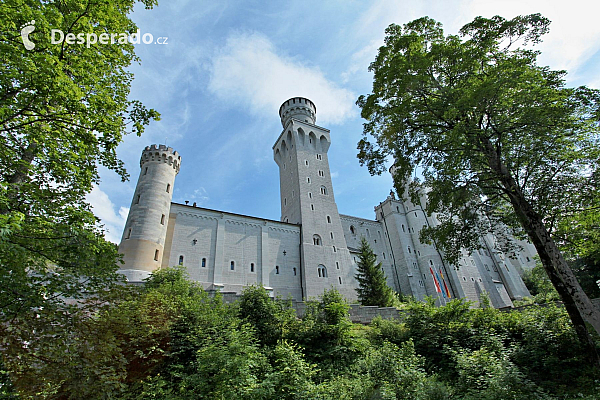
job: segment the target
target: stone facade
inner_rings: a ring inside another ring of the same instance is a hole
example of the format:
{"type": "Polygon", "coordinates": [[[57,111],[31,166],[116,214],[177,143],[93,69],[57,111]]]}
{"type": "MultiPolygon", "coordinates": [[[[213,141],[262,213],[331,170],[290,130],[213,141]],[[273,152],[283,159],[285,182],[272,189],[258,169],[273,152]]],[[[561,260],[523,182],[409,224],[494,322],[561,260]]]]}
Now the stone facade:
{"type": "Polygon", "coordinates": [[[331,141],[330,131],[316,124],[316,107],[310,100],[297,97],[284,102],[279,112],[283,128],[273,147],[274,159],[280,170],[281,221],[275,221],[170,202],[174,180],[182,162],[178,153],[164,146],[149,146],[142,153],[140,175],[119,249],[124,255],[125,264],[120,271],[132,282],[139,282],[155,269],[176,265],[185,265],[192,279],[201,283],[207,290],[240,293],[246,285],[261,284],[274,293],[299,301],[320,295],[327,288],[334,287],[350,300],[356,300],[356,259],[361,237],[365,237],[377,255],[391,287],[401,293],[421,299],[432,295],[440,305],[454,298],[466,298],[477,304],[482,293],[487,292],[493,305],[498,308],[512,307],[512,300],[521,298],[529,294],[520,277],[520,272],[533,266],[535,251],[530,244],[520,243],[524,248],[523,253],[508,257],[496,250],[494,237],[490,234],[482,238],[483,251],[469,253],[464,250],[460,265],[450,265],[436,247],[419,242],[419,230],[424,226],[437,224],[435,216],[427,217],[421,204],[398,200],[392,194],[375,208],[376,219],[372,220],[339,214],[335,200],[327,154],[331,141]]]}

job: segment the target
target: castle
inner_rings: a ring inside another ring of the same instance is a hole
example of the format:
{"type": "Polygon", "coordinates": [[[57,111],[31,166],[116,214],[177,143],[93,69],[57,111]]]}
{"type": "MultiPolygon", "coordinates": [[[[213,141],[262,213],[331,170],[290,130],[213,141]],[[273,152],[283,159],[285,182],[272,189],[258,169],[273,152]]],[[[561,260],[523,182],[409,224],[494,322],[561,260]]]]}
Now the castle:
{"type": "Polygon", "coordinates": [[[295,97],[283,103],[279,111],[283,129],[272,149],[280,174],[281,220],[276,221],[171,202],[174,182],[181,165],[181,156],[170,147],[153,145],[145,148],[140,159],[140,173],[119,249],[124,256],[124,263],[120,271],[132,282],[139,282],[159,268],[184,264],[191,279],[201,283],[206,290],[240,293],[247,285],[261,284],[273,293],[300,300],[318,296],[332,286],[350,300],[356,300],[356,264],[361,236],[365,237],[380,261],[390,286],[398,292],[420,299],[430,295],[441,305],[454,298],[466,298],[477,303],[485,291],[496,308],[512,307],[512,301],[530,295],[518,272],[534,266],[535,249],[530,244],[521,243],[523,251],[510,258],[495,248],[495,239],[491,234],[481,238],[482,249],[471,253],[463,251],[459,266],[449,264],[437,247],[419,242],[419,230],[424,226],[437,224],[436,218],[427,216],[421,205],[397,198],[392,194],[375,207],[375,220],[339,214],[335,200],[327,153],[331,143],[330,131],[316,124],[316,106],[307,98],[295,97]]]}

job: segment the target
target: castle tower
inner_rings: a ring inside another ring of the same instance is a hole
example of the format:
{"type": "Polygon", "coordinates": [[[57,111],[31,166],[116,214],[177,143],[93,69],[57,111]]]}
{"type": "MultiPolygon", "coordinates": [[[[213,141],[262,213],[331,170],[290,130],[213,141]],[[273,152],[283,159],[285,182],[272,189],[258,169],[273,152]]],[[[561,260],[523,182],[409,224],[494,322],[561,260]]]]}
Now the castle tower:
{"type": "Polygon", "coordinates": [[[175,177],[180,170],[181,158],[178,153],[171,148],[164,145],[153,145],[145,148],[140,159],[140,165],[141,169],[122,238],[118,251],[123,254],[125,264],[121,266],[120,272],[124,274],[130,282],[139,282],[148,276],[153,271],[160,268],[163,254],[175,177]]]}
{"type": "Polygon", "coordinates": [[[273,147],[274,158],[280,169],[281,221],[297,224],[301,224],[302,283],[305,297],[314,297],[322,294],[324,289],[334,288],[350,299],[356,299],[354,276],[354,270],[346,243],[340,218],[334,196],[327,152],[331,143],[329,130],[316,125],[316,106],[306,98],[297,97],[286,100],[279,109],[283,130],[273,147]]]}

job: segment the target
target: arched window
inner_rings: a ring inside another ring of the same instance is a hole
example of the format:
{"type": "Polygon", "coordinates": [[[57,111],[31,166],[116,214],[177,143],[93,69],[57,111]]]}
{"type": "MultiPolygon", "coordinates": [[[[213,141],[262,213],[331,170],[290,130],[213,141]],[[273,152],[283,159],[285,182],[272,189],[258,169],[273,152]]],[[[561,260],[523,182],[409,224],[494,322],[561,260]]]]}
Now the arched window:
{"type": "Polygon", "coordinates": [[[279,266],[276,266],[275,270],[276,272],[274,273],[279,274],[279,266]]]}
{"type": "Polygon", "coordinates": [[[254,263],[251,263],[250,266],[250,272],[255,272],[255,267],[254,263]]]}
{"type": "Polygon", "coordinates": [[[407,249],[408,249],[408,253],[411,254],[412,254],[412,251],[410,246],[408,246],[407,249]]]}
{"type": "Polygon", "coordinates": [[[321,237],[320,236],[315,234],[313,237],[313,244],[316,245],[321,245],[322,243],[321,237]]]}
{"type": "Polygon", "coordinates": [[[297,270],[295,266],[293,269],[293,275],[296,276],[297,274],[297,270]]]}
{"type": "Polygon", "coordinates": [[[182,255],[180,255],[179,258],[179,264],[180,266],[183,265],[184,260],[184,256],[182,255]]]}
{"type": "Polygon", "coordinates": [[[342,284],[342,278],[340,277],[338,277],[339,281],[339,284],[342,284]]]}
{"type": "Polygon", "coordinates": [[[166,215],[162,214],[161,219],[161,224],[164,225],[165,221],[165,216],[166,215]]]}
{"type": "Polygon", "coordinates": [[[432,260],[429,260],[430,267],[431,266],[435,265],[434,264],[432,260]]]}
{"type": "Polygon", "coordinates": [[[350,232],[354,235],[356,234],[356,230],[354,226],[352,224],[350,227],[350,232]]]}
{"type": "Polygon", "coordinates": [[[323,265],[319,265],[318,268],[318,276],[322,278],[326,278],[327,276],[327,271],[325,266],[323,265]]]}
{"type": "Polygon", "coordinates": [[[325,186],[321,186],[320,191],[322,195],[327,195],[327,188],[325,186]]]}
{"type": "Polygon", "coordinates": [[[310,181],[310,177],[307,177],[307,183],[310,184],[311,182],[310,181]]]}
{"type": "Polygon", "coordinates": [[[202,258],[201,263],[201,267],[204,268],[206,267],[206,258],[202,258]]]}
{"type": "Polygon", "coordinates": [[[386,258],[386,257],[385,253],[381,253],[383,254],[384,261],[386,258]]]}
{"type": "Polygon", "coordinates": [[[331,217],[329,216],[327,216],[327,223],[331,223],[331,217]]]}
{"type": "Polygon", "coordinates": [[[404,224],[402,224],[402,231],[405,232],[406,232],[404,224]]]}
{"type": "Polygon", "coordinates": [[[235,262],[233,261],[231,261],[230,265],[230,269],[231,271],[235,270],[235,262]]]}
{"type": "Polygon", "coordinates": [[[170,191],[170,184],[167,184],[166,188],[166,192],[169,193],[170,191]]]}

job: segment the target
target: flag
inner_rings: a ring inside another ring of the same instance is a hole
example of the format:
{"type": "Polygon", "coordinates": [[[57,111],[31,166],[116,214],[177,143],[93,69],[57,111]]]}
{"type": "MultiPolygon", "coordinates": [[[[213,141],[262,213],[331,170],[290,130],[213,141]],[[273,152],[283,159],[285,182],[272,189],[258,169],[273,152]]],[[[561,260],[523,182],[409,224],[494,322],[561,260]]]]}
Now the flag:
{"type": "Polygon", "coordinates": [[[441,268],[439,268],[439,273],[440,273],[443,285],[448,298],[451,298],[451,295],[447,285],[445,281],[444,275],[443,274],[441,268]]]}
{"type": "Polygon", "coordinates": [[[442,291],[439,283],[432,268],[430,266],[430,272],[432,276],[436,290],[436,292],[441,293],[442,293],[442,291]]]}

